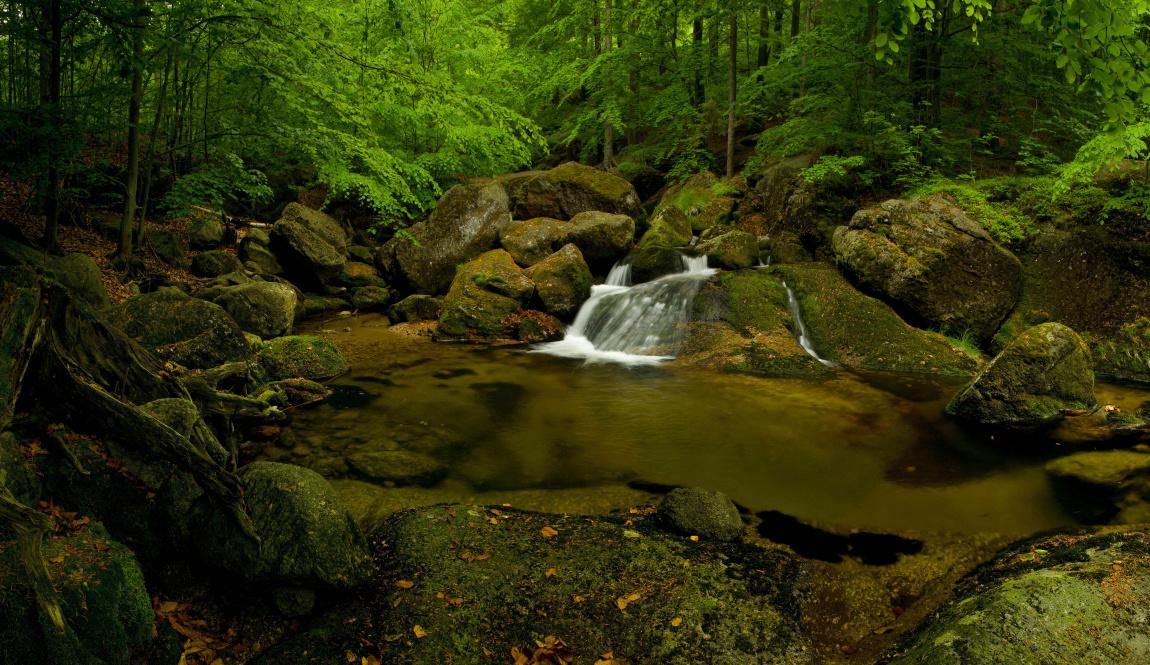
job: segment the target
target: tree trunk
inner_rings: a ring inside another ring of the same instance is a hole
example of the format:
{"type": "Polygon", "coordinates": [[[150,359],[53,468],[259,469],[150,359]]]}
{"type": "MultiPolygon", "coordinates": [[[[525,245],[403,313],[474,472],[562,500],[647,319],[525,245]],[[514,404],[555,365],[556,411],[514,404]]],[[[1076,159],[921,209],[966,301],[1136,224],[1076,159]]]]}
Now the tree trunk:
{"type": "Polygon", "coordinates": [[[705,100],[705,95],[701,71],[704,62],[703,45],[703,22],[702,18],[697,18],[693,20],[692,29],[692,58],[694,62],[693,71],[693,80],[694,86],[692,91],[693,103],[696,106],[701,106],[705,100]]]}
{"type": "MultiPolygon", "coordinates": [[[[614,169],[614,140],[612,122],[610,111],[605,116],[605,121],[602,169],[609,172],[614,169]]],[[[604,30],[604,38],[603,43],[604,55],[609,55],[612,48],[612,5],[611,0],[606,0],[605,5],[604,30]]],[[[609,78],[610,74],[608,73],[608,86],[610,86],[609,78]]]]}
{"type": "Polygon", "coordinates": [[[737,14],[733,6],[729,16],[730,41],[729,48],[729,105],[728,112],[727,145],[726,177],[728,180],[734,176],[735,126],[735,110],[737,87],[737,14]]]}
{"type": "Polygon", "coordinates": [[[139,172],[139,132],[140,110],[143,86],[143,38],[142,11],[145,0],[132,0],[137,13],[133,47],[133,61],[132,94],[129,106],[128,131],[128,164],[124,211],[121,219],[119,242],[117,247],[116,260],[126,272],[131,262],[133,223],[137,207],[137,192],[139,172]]]}
{"type": "Polygon", "coordinates": [[[792,40],[797,37],[800,31],[801,21],[801,0],[793,0],[791,11],[791,31],[790,36],[792,40]]]}
{"type": "MultiPolygon", "coordinates": [[[[805,48],[803,52],[801,65],[803,73],[800,82],[800,88],[799,97],[805,97],[806,87],[806,73],[808,54],[805,48]]],[[[805,27],[804,34],[809,36],[811,28],[811,16],[813,0],[807,0],[805,10],[805,27]]]]}
{"type": "Polygon", "coordinates": [[[47,183],[44,208],[45,220],[45,232],[41,243],[47,252],[56,253],[61,252],[58,237],[60,173],[59,167],[62,156],[61,134],[62,130],[61,121],[62,112],[60,105],[62,25],[61,0],[51,0],[49,6],[49,21],[51,33],[47,62],[48,67],[46,91],[47,97],[45,106],[49,115],[49,126],[50,130],[47,183]]]}
{"type": "MultiPolygon", "coordinates": [[[[757,57],[757,67],[761,69],[769,65],[771,45],[770,42],[770,15],[769,8],[765,0],[760,7],[759,41],[757,57]]],[[[764,76],[760,73],[757,77],[757,82],[762,82],[764,76]]]]}

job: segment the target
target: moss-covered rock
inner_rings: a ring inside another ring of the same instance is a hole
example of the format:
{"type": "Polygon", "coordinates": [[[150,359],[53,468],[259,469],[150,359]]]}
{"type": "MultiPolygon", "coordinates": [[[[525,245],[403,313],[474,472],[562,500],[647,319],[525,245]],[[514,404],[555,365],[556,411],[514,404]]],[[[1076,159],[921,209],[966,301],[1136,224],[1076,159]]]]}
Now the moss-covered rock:
{"type": "Polygon", "coordinates": [[[650,218],[649,223],[650,227],[643,235],[638,244],[639,248],[658,247],[681,247],[689,244],[693,236],[691,221],[682,210],[674,206],[667,206],[662,208],[650,218]]]}
{"type": "Polygon", "coordinates": [[[370,286],[381,287],[386,286],[385,280],[379,275],[374,266],[356,261],[347,261],[336,282],[350,288],[356,288],[364,286],[370,286]]]}
{"type": "Polygon", "coordinates": [[[520,342],[529,343],[537,343],[557,340],[563,338],[564,326],[557,318],[549,314],[535,310],[527,310],[516,314],[515,319],[517,320],[516,337],[520,342]]]}
{"type": "Polygon", "coordinates": [[[794,291],[814,349],[821,357],[847,366],[884,371],[937,373],[951,375],[970,375],[977,371],[980,363],[952,345],[940,334],[921,330],[906,324],[886,303],[860,293],[834,267],[820,263],[811,263],[780,266],[766,269],[780,276],[794,291]]]}
{"type": "Polygon", "coordinates": [[[191,272],[200,277],[215,277],[243,269],[242,262],[235,255],[219,250],[209,250],[196,255],[191,262],[191,272]]]}
{"type": "Polygon", "coordinates": [[[731,231],[700,242],[696,248],[697,253],[707,256],[711,266],[731,270],[738,270],[751,267],[758,261],[759,252],[757,238],[749,233],[741,231],[731,231]]]}
{"type": "Polygon", "coordinates": [[[392,324],[404,322],[414,322],[426,320],[437,320],[441,314],[443,303],[441,299],[424,295],[412,295],[390,306],[387,312],[389,320],[392,324]]]}
{"type": "Polygon", "coordinates": [[[405,450],[381,450],[355,453],[347,457],[348,466],[362,479],[379,484],[389,484],[399,486],[414,485],[431,486],[442,480],[448,472],[447,466],[429,455],[405,450]]]}
{"type": "Polygon", "coordinates": [[[629,216],[633,219],[642,214],[641,201],[634,187],[622,178],[591,167],[569,162],[530,179],[518,188],[510,205],[516,219],[529,219],[541,217],[569,220],[580,213],[592,211],[629,216]]]}
{"type": "Polygon", "coordinates": [[[1054,665],[1078,665],[1084,663],[1136,664],[1150,660],[1150,628],[1142,618],[1143,600],[1150,592],[1145,566],[1150,554],[1150,538],[1139,532],[1092,536],[1073,533],[1048,534],[1016,543],[960,582],[954,598],[936,615],[929,619],[880,662],[901,665],[989,665],[993,663],[1038,663],[1054,665]]]}
{"type": "Polygon", "coordinates": [[[152,249],[163,261],[176,268],[187,269],[188,263],[183,244],[179,237],[170,231],[161,229],[156,229],[147,232],[148,240],[152,249]]]}
{"type": "Polygon", "coordinates": [[[272,282],[253,282],[229,288],[213,301],[228,312],[244,332],[253,333],[265,339],[290,334],[294,322],[297,303],[297,292],[289,285],[272,282]]]}
{"type": "Polygon", "coordinates": [[[163,288],[155,292],[134,297],[110,309],[106,318],[147,349],[160,357],[194,369],[207,369],[227,363],[251,358],[251,348],[242,331],[231,316],[220,306],[191,297],[176,288],[163,288]]]}
{"type": "Polygon", "coordinates": [[[266,274],[277,275],[283,273],[283,267],[276,256],[268,248],[268,235],[260,231],[260,235],[253,239],[252,231],[259,231],[259,229],[253,229],[240,241],[238,256],[245,266],[254,263],[259,274],[266,274]]]}
{"type": "Polygon", "coordinates": [[[312,294],[306,294],[302,302],[302,308],[297,307],[296,321],[303,317],[308,317],[318,315],[351,310],[351,304],[347,299],[334,296],[327,296],[312,294]]]}
{"type": "Polygon", "coordinates": [[[534,218],[529,220],[512,222],[505,228],[500,237],[501,244],[511,255],[517,264],[527,267],[533,266],[568,244],[574,244],[580,251],[592,269],[603,273],[630,250],[635,235],[635,223],[632,217],[596,212],[586,212],[575,215],[571,220],[566,222],[550,218],[534,218]]]}
{"type": "Polygon", "coordinates": [[[335,344],[325,338],[313,336],[288,336],[278,338],[267,343],[258,351],[257,358],[271,380],[279,380],[291,378],[302,378],[312,380],[322,380],[337,376],[347,371],[347,365],[335,344]]]}
{"type": "Polygon", "coordinates": [[[437,663],[446,658],[479,665],[508,663],[513,649],[534,653],[549,635],[562,640],[576,662],[594,663],[598,656],[612,650],[615,659],[636,665],[692,665],[705,662],[795,664],[811,662],[811,648],[800,617],[802,566],[789,556],[743,545],[694,542],[665,533],[645,516],[588,518],[456,505],[396,513],[369,536],[385,574],[362,591],[363,600],[346,603],[300,634],[264,654],[259,663],[336,665],[363,651],[363,639],[379,647],[382,662],[437,663]]]}
{"type": "Polygon", "coordinates": [[[941,197],[917,198],[911,201],[894,200],[857,212],[847,227],[840,227],[834,233],[832,247],[837,260],[854,282],[864,289],[877,294],[920,325],[971,333],[982,341],[988,340],[1011,311],[1018,299],[1022,271],[1020,262],[1013,254],[995,244],[983,228],[964,214],[961,209],[941,197]]]}
{"type": "Polygon", "coordinates": [[[684,268],[683,256],[677,250],[664,247],[648,246],[639,248],[628,255],[627,262],[631,269],[631,276],[634,283],[647,282],[662,276],[682,272],[684,268]]]}
{"type": "Polygon", "coordinates": [[[190,236],[189,240],[190,248],[198,251],[215,249],[223,242],[225,231],[224,227],[219,221],[210,219],[199,219],[191,225],[189,232],[190,236]]]}
{"type": "Polygon", "coordinates": [[[983,425],[1037,425],[1057,419],[1063,409],[1086,409],[1095,405],[1093,369],[1089,350],[1080,338],[1066,326],[1052,322],[1033,327],[1014,340],[946,405],[946,414],[983,425]]]}
{"type": "Polygon", "coordinates": [[[341,272],[346,260],[344,255],[320,236],[299,223],[283,217],[273,225],[270,235],[271,241],[270,249],[284,268],[284,275],[294,283],[309,289],[321,289],[325,285],[332,284],[341,272]]]}
{"type": "Polygon", "coordinates": [[[11,431],[2,431],[0,435],[0,486],[6,487],[18,501],[28,506],[35,506],[40,496],[41,484],[39,479],[27,461],[16,436],[11,431]]]}
{"type": "Polygon", "coordinates": [[[709,172],[694,175],[683,184],[669,188],[664,194],[654,214],[659,215],[666,207],[675,207],[685,214],[694,232],[701,232],[717,225],[727,225],[731,223],[737,203],[736,199],[732,196],[734,188],[728,188],[709,172]]]}
{"type": "Polygon", "coordinates": [[[779,231],[771,233],[768,254],[771,264],[781,264],[807,262],[813,260],[810,252],[804,247],[796,234],[786,231],[779,231]]]}
{"type": "Polygon", "coordinates": [[[354,290],[352,294],[352,305],[356,310],[363,311],[371,311],[384,309],[390,300],[390,292],[385,288],[378,286],[364,286],[354,290]]]}
{"type": "Polygon", "coordinates": [[[346,232],[337,220],[326,213],[311,209],[293,201],[287,205],[281,214],[280,219],[297,223],[316,235],[342,256],[346,256],[347,252],[348,240],[346,232]]]}
{"type": "Polygon", "coordinates": [[[665,526],[673,531],[686,536],[697,536],[708,540],[729,541],[736,540],[742,531],[743,525],[737,508],[728,496],[720,492],[707,490],[700,488],[677,488],[669,492],[660,503],[658,509],[660,519],[665,526]]]}
{"type": "Polygon", "coordinates": [[[514,323],[509,319],[516,311],[526,305],[534,292],[534,285],[520,270],[506,251],[495,250],[486,253],[466,264],[459,270],[444,301],[438,328],[439,338],[448,341],[488,341],[514,338],[514,323]]]}
{"type": "Polygon", "coordinates": [[[1053,460],[1046,465],[1046,471],[1058,493],[1060,500],[1070,513],[1086,522],[1101,523],[1112,519],[1124,505],[1143,500],[1147,489],[1147,475],[1150,471],[1150,453],[1131,450],[1080,452],[1053,460]]]}
{"type": "Polygon", "coordinates": [[[502,185],[494,182],[484,185],[461,185],[451,188],[440,200],[426,221],[408,228],[408,237],[396,237],[380,248],[375,262],[400,290],[426,295],[443,294],[451,286],[457,267],[498,246],[501,231],[510,221],[508,197],[502,185]]]}
{"type": "Polygon", "coordinates": [[[48,275],[68,288],[80,299],[97,310],[105,309],[111,304],[102,280],[102,271],[92,258],[85,254],[72,254],[52,259],[45,265],[48,275]]]}
{"type": "Polygon", "coordinates": [[[11,532],[5,526],[0,532],[0,614],[5,618],[0,624],[0,654],[5,662],[35,665],[97,665],[129,662],[133,649],[151,640],[154,614],[141,570],[133,555],[127,548],[111,539],[99,523],[92,524],[47,539],[43,547],[43,554],[58,595],[66,624],[65,633],[59,634],[50,621],[36,606],[34,596],[27,584],[17,545],[11,532]]]}
{"type": "Polygon", "coordinates": [[[320,384],[310,380],[297,378],[279,380],[273,384],[275,388],[283,391],[290,405],[297,405],[321,400],[331,395],[331,390],[320,384]]]}
{"type": "Polygon", "coordinates": [[[523,274],[535,284],[535,297],[541,302],[543,310],[556,317],[566,319],[573,317],[585,301],[590,297],[592,277],[590,270],[578,248],[573,244],[568,244],[543,261],[526,270],[523,274]]]}

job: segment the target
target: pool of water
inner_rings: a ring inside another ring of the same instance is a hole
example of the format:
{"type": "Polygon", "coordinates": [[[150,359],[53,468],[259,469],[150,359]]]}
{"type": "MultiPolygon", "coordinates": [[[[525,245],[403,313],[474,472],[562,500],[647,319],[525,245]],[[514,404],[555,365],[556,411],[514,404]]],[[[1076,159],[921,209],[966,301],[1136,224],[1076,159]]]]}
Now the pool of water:
{"type": "MultiPolygon", "coordinates": [[[[715,373],[669,363],[643,367],[594,364],[529,352],[525,346],[480,347],[443,344],[390,331],[384,317],[364,316],[309,326],[311,330],[349,326],[351,331],[332,335],[354,369],[331,383],[336,393],[324,403],[293,411],[291,427],[306,444],[293,462],[311,466],[333,479],[357,477],[341,460],[354,453],[400,449],[424,454],[447,466],[446,476],[420,495],[432,499],[441,486],[446,501],[463,487],[476,493],[658,485],[700,486],[723,491],[751,511],[776,510],[807,520],[868,529],[985,532],[1019,535],[1074,522],[1056,503],[1042,468],[1047,458],[1013,452],[1010,438],[969,432],[941,416],[943,406],[962,384],[925,376],[864,374],[839,369],[829,378],[769,378],[715,373]]],[[[1099,384],[1098,399],[1132,409],[1150,395],[1140,390],[1099,384]]]]}

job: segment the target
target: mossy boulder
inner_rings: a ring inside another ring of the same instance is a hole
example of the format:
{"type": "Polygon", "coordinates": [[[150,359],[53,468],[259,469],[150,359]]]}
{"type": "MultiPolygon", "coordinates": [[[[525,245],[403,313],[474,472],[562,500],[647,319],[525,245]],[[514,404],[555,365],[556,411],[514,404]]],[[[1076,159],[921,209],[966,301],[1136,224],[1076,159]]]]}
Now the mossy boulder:
{"type": "Polygon", "coordinates": [[[189,231],[189,244],[191,249],[196,251],[211,250],[216,248],[224,241],[225,228],[219,221],[210,219],[199,219],[192,224],[189,231]]]}
{"type": "MultiPolygon", "coordinates": [[[[180,435],[186,438],[220,466],[226,466],[230,456],[203,421],[195,404],[189,400],[178,398],[163,398],[141,405],[140,409],[160,421],[180,435]]],[[[162,483],[161,479],[155,478],[156,483],[162,483]]]]}
{"type": "Polygon", "coordinates": [[[677,208],[685,214],[694,232],[701,232],[717,225],[726,225],[732,223],[737,201],[731,194],[735,193],[733,187],[727,187],[709,172],[703,172],[693,176],[685,182],[670,188],[665,192],[654,214],[658,215],[667,207],[677,208]]]}
{"type": "Polygon", "coordinates": [[[652,216],[649,221],[649,228],[643,235],[638,244],[639,248],[656,247],[681,247],[689,244],[693,237],[693,233],[690,220],[684,212],[675,206],[666,206],[652,216]]]}
{"type": "Polygon", "coordinates": [[[337,313],[351,310],[351,304],[347,299],[334,296],[328,296],[313,294],[305,294],[302,303],[302,309],[297,307],[297,321],[304,317],[309,317],[321,314],[337,313]]]}
{"type": "Polygon", "coordinates": [[[723,272],[713,277],[701,287],[692,304],[690,334],[687,346],[676,362],[688,365],[709,367],[723,371],[767,375],[811,375],[826,374],[831,370],[804,351],[796,340],[796,323],[788,311],[788,296],[777,275],[768,270],[749,269],[735,272],[723,272]]]}
{"type": "Polygon", "coordinates": [[[524,271],[524,275],[535,284],[535,294],[545,312],[561,319],[570,319],[576,314],[582,304],[590,297],[592,277],[591,272],[579,249],[573,244],[568,244],[543,261],[524,271]]]}
{"type": "Polygon", "coordinates": [[[484,185],[459,185],[452,188],[442,197],[426,221],[413,225],[408,231],[409,237],[395,237],[379,249],[376,262],[396,286],[403,291],[426,295],[443,294],[451,286],[457,267],[498,246],[501,231],[510,221],[508,197],[502,185],[495,181],[484,185]]]}
{"type": "Polygon", "coordinates": [[[879,661],[893,665],[989,665],[993,663],[1038,663],[1054,665],[1078,665],[1084,663],[1136,664],[1150,661],[1150,626],[1143,619],[1143,604],[1140,600],[1150,594],[1145,567],[1150,551],[1150,537],[1140,532],[1092,535],[1072,533],[1050,533],[1015,543],[960,582],[952,600],[901,641],[901,645],[879,661]]]}
{"type": "Polygon", "coordinates": [[[40,480],[26,459],[17,437],[11,431],[2,431],[0,435],[0,486],[6,487],[18,501],[28,506],[35,506],[40,496],[41,486],[40,480]]]}
{"type": "Polygon", "coordinates": [[[731,231],[700,242],[696,248],[696,252],[708,257],[708,262],[711,266],[731,270],[738,270],[751,267],[758,261],[759,252],[757,238],[752,234],[741,231],[731,231]]]}
{"type": "Polygon", "coordinates": [[[982,341],[988,340],[1011,311],[1018,299],[1022,274],[1021,263],[1014,255],[996,244],[982,226],[967,217],[962,210],[941,197],[931,196],[908,201],[892,200],[856,213],[848,226],[840,227],[833,233],[832,246],[837,261],[860,288],[879,295],[915,323],[925,327],[945,328],[959,332],[969,332],[982,341]]]}
{"type": "Polygon", "coordinates": [[[621,177],[571,161],[528,180],[518,189],[512,202],[512,210],[516,219],[527,219],[547,217],[563,220],[570,220],[580,213],[593,211],[638,218],[642,212],[641,201],[634,187],[621,177]]]}
{"type": "Polygon", "coordinates": [[[774,272],[793,289],[813,347],[821,357],[846,366],[884,371],[921,372],[955,375],[972,375],[978,370],[979,362],[949,343],[942,335],[918,329],[905,323],[886,303],[858,292],[834,267],[821,263],[811,263],[779,266],[760,270],[774,272]]]}
{"type": "Polygon", "coordinates": [[[284,392],[289,404],[296,405],[322,400],[331,394],[331,390],[316,382],[299,378],[278,380],[273,387],[284,392]]]}
{"type": "Polygon", "coordinates": [[[92,665],[129,662],[135,648],[151,641],[154,614],[141,570],[130,550],[111,539],[100,524],[93,522],[84,527],[48,538],[43,545],[43,555],[59,598],[66,625],[64,633],[59,633],[46,616],[38,610],[34,596],[28,585],[14,537],[7,527],[0,528],[0,616],[0,655],[5,663],[68,665],[92,665]]]}
{"type": "Polygon", "coordinates": [[[1056,420],[1063,409],[1086,409],[1095,406],[1093,369],[1089,349],[1074,331],[1063,325],[1051,322],[1032,327],[1013,341],[946,405],[945,410],[948,415],[982,425],[1036,425],[1056,420]]]}
{"type": "Polygon", "coordinates": [[[768,252],[768,256],[772,265],[777,264],[808,262],[812,261],[812,255],[802,244],[797,234],[785,231],[776,231],[770,237],[770,242],[768,252]]]}
{"type": "Polygon", "coordinates": [[[284,275],[294,283],[309,289],[321,289],[326,285],[332,284],[341,272],[346,260],[343,254],[317,234],[298,222],[283,218],[276,222],[271,231],[271,244],[270,248],[284,269],[284,275]]]}
{"type": "Polygon", "coordinates": [[[1150,472],[1150,453],[1134,450],[1113,450],[1109,451],[1086,451],[1058,458],[1047,463],[1046,472],[1057,492],[1060,500],[1070,513],[1082,520],[1093,523],[1103,523],[1113,518],[1125,504],[1141,501],[1146,497],[1148,486],[1147,477],[1150,472]]]}
{"type": "Polygon", "coordinates": [[[630,267],[632,280],[635,283],[647,282],[662,276],[682,272],[684,268],[683,256],[677,250],[665,247],[648,246],[638,248],[627,256],[627,262],[630,267]]]}
{"type": "Polygon", "coordinates": [[[392,324],[404,322],[416,322],[426,320],[437,320],[441,314],[443,303],[441,299],[425,295],[412,295],[390,306],[387,312],[389,320],[392,324]]]}
{"type": "MultiPolygon", "coordinates": [[[[251,239],[252,234],[250,230],[248,234],[240,243],[238,256],[245,265],[254,264],[258,269],[257,273],[264,274],[277,275],[283,273],[284,270],[278,259],[268,248],[267,243],[257,242],[251,239]]],[[[266,239],[267,235],[261,233],[266,239]]]]}
{"type": "Polygon", "coordinates": [[[659,504],[658,512],[660,519],[665,526],[675,532],[683,535],[700,537],[708,540],[727,541],[737,540],[742,531],[743,525],[737,508],[728,496],[720,492],[695,487],[691,488],[676,488],[669,492],[659,504]]]}
{"type": "Polygon", "coordinates": [[[193,259],[191,265],[191,272],[200,277],[214,277],[242,270],[243,266],[239,258],[233,254],[228,253],[221,250],[209,250],[196,255],[193,259]]]}
{"type": "Polygon", "coordinates": [[[354,453],[347,456],[347,464],[361,479],[380,484],[389,484],[398,486],[417,485],[428,487],[435,485],[447,475],[448,467],[437,459],[425,454],[403,450],[379,450],[354,453]]]}
{"type": "Polygon", "coordinates": [[[439,339],[450,341],[488,341],[514,338],[514,323],[510,320],[512,315],[527,304],[534,292],[534,285],[515,264],[510,255],[505,250],[493,250],[464,265],[458,272],[444,301],[438,328],[439,339]]]}
{"type": "Polygon", "coordinates": [[[307,587],[345,589],[364,583],[372,577],[375,567],[364,535],[328,482],[311,469],[272,462],[254,462],[239,469],[237,474],[243,483],[252,523],[262,541],[258,559],[253,561],[243,552],[232,546],[227,528],[207,529],[199,547],[204,559],[248,579],[290,583],[307,587]]]}
{"type": "Polygon", "coordinates": [[[313,336],[288,336],[275,339],[265,344],[257,353],[257,358],[271,380],[279,380],[291,378],[302,378],[312,380],[322,380],[337,376],[347,371],[347,365],[335,344],[325,338],[313,336]]]}
{"type": "Polygon", "coordinates": [[[501,234],[500,243],[520,266],[530,267],[541,261],[568,244],[574,244],[580,251],[591,268],[600,273],[604,273],[629,251],[634,240],[635,226],[634,219],[628,216],[596,212],[584,212],[576,215],[568,222],[547,218],[538,218],[510,223],[501,234]]]}
{"type": "Polygon", "coordinates": [[[293,288],[285,284],[261,281],[235,286],[228,289],[213,301],[228,312],[244,332],[253,333],[265,339],[290,334],[294,321],[297,304],[297,293],[293,288]]]}
{"type": "Polygon", "coordinates": [[[336,219],[326,213],[311,209],[293,201],[285,207],[280,217],[280,221],[291,221],[299,224],[313,233],[333,248],[335,252],[343,256],[347,256],[348,238],[344,229],[336,219]]]}
{"type": "Polygon", "coordinates": [[[378,286],[364,286],[355,289],[352,294],[352,305],[356,310],[363,311],[372,311],[385,308],[390,300],[390,292],[385,288],[378,286]]]}
{"type": "Polygon", "coordinates": [[[386,282],[378,273],[374,266],[356,261],[348,261],[337,279],[337,283],[352,288],[367,286],[381,287],[386,286],[386,282]]]}
{"type": "Polygon", "coordinates": [[[516,315],[517,322],[516,337],[520,342],[529,343],[536,343],[553,341],[563,338],[564,326],[557,318],[549,314],[535,310],[527,310],[516,315]]]}
{"type": "Polygon", "coordinates": [[[161,288],[155,292],[134,297],[111,308],[107,315],[108,321],[122,330],[142,346],[162,359],[169,360],[193,369],[209,369],[226,363],[251,359],[251,349],[242,330],[225,310],[218,305],[191,297],[176,288],[161,288]]]}
{"type": "Polygon", "coordinates": [[[812,662],[812,648],[801,621],[803,566],[788,555],[739,544],[695,542],[663,532],[652,519],[639,515],[591,518],[527,512],[450,504],[393,514],[369,536],[379,562],[387,561],[387,573],[360,591],[362,599],[346,603],[263,655],[258,663],[334,665],[347,662],[347,653],[360,654],[365,641],[378,646],[382,662],[437,663],[446,658],[481,665],[506,664],[513,649],[545,659],[545,637],[560,638],[576,663],[591,663],[610,650],[617,661],[643,665],[684,665],[710,662],[791,665],[812,662]]]}
{"type": "Polygon", "coordinates": [[[170,231],[161,229],[156,229],[147,232],[149,243],[153,251],[166,263],[176,268],[185,269],[189,266],[183,244],[179,237],[170,231]]]}
{"type": "Polygon", "coordinates": [[[81,300],[95,309],[101,310],[110,306],[110,300],[103,283],[102,271],[89,255],[76,253],[49,260],[45,266],[49,276],[68,288],[81,300]]]}

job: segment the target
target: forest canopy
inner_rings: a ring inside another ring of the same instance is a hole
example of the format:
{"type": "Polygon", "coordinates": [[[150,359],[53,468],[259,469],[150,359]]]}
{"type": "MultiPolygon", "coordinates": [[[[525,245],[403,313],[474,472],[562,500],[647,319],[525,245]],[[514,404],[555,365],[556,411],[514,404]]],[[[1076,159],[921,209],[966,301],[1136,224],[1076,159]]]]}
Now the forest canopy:
{"type": "Polygon", "coordinates": [[[395,225],[423,215],[447,187],[464,179],[577,160],[635,177],[651,169],[678,181],[701,170],[751,173],[767,160],[811,151],[824,156],[814,177],[850,177],[876,190],[897,192],[942,176],[972,179],[1001,174],[1062,175],[1064,183],[1090,175],[1109,160],[1145,157],[1150,86],[1147,64],[1148,0],[565,0],[180,0],[12,0],[1,7],[5,78],[0,84],[3,171],[25,209],[45,212],[50,235],[63,205],[123,207],[126,229],[143,213],[210,203],[252,213],[282,191],[320,186],[328,199],[348,201],[395,225]]]}

